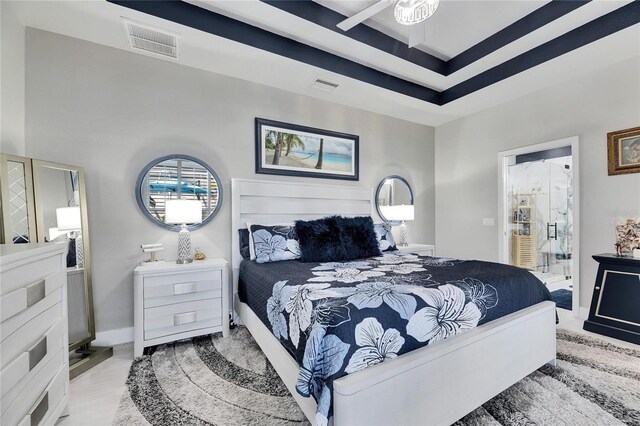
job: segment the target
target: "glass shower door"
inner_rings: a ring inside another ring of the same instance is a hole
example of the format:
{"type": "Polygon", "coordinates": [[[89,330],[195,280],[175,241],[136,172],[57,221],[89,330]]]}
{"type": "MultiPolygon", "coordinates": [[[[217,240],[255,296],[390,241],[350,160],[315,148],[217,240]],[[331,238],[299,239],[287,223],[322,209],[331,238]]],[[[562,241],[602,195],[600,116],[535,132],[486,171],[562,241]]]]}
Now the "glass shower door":
{"type": "Polygon", "coordinates": [[[571,275],[572,233],[572,186],[570,165],[551,162],[547,162],[548,174],[548,210],[545,215],[548,219],[544,225],[543,233],[545,237],[546,251],[544,255],[543,271],[563,276],[568,279],[571,275]]]}

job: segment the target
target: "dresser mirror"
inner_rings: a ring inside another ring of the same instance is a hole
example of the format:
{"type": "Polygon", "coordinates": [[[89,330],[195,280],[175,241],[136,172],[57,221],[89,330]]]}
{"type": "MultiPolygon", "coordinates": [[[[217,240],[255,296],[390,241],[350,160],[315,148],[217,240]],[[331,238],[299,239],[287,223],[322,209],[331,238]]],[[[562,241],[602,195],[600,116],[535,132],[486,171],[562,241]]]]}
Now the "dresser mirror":
{"type": "Polygon", "coordinates": [[[387,222],[393,222],[397,220],[391,215],[395,215],[395,210],[400,206],[411,206],[415,203],[411,187],[406,179],[397,175],[392,175],[384,178],[377,187],[375,198],[376,209],[381,219],[387,222]]]}
{"type": "Polygon", "coordinates": [[[200,201],[202,208],[202,222],[187,226],[191,230],[196,229],[211,221],[221,208],[223,195],[221,181],[212,168],[201,160],[187,155],[175,154],[155,159],[142,170],[138,178],[135,189],[137,202],[144,215],[155,224],[169,230],[177,232],[181,229],[179,225],[165,223],[165,205],[167,200],[183,199],[200,201]]]}
{"type": "Polygon", "coordinates": [[[0,199],[2,208],[1,213],[0,242],[9,244],[14,243],[23,243],[36,242],[36,232],[31,163],[31,159],[10,155],[0,154],[0,186],[1,190],[0,199]]]}
{"type": "Polygon", "coordinates": [[[90,346],[95,337],[95,326],[92,284],[90,239],[84,171],[82,167],[2,154],[0,158],[0,180],[2,212],[2,243],[8,244],[61,242],[67,245],[67,297],[70,358],[70,374],[72,378],[112,355],[112,348],[90,346]]]}

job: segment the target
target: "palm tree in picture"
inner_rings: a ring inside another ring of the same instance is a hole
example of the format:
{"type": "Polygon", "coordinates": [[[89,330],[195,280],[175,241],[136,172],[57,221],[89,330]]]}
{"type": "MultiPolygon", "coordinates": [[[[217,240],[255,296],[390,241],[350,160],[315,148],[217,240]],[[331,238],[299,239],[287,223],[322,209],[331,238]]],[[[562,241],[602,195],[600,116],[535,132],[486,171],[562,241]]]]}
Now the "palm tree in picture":
{"type": "Polygon", "coordinates": [[[283,132],[267,131],[267,139],[275,140],[275,147],[273,160],[271,165],[279,165],[282,149],[284,143],[283,138],[283,132]]]}
{"type": "Polygon", "coordinates": [[[290,152],[293,147],[301,147],[304,151],[305,147],[305,143],[298,135],[294,134],[288,133],[284,135],[284,144],[285,142],[287,148],[286,151],[285,156],[288,156],[290,152]]]}
{"type": "Polygon", "coordinates": [[[323,161],[323,145],[324,141],[322,137],[320,140],[320,146],[318,155],[319,155],[318,161],[315,167],[317,169],[322,169],[323,161]]]}

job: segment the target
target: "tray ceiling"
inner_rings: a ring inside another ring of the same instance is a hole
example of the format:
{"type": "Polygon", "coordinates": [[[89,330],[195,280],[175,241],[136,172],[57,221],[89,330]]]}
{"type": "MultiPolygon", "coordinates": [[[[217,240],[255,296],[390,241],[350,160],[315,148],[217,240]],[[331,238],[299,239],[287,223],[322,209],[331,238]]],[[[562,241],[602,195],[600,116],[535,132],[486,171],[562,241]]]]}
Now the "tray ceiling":
{"type": "Polygon", "coordinates": [[[517,0],[496,1],[442,0],[436,13],[426,21],[426,41],[416,48],[407,48],[406,27],[395,22],[390,8],[346,32],[335,27],[335,23],[376,2],[372,0],[222,1],[201,0],[158,2],[113,0],[106,2],[24,2],[13,5],[25,25],[59,33],[122,49],[131,50],[124,39],[121,16],[181,34],[181,57],[175,62],[420,123],[434,126],[605,67],[632,57],[640,57],[640,1],[539,1],[517,0]],[[340,85],[331,93],[316,90],[309,86],[318,78],[340,85]]]}

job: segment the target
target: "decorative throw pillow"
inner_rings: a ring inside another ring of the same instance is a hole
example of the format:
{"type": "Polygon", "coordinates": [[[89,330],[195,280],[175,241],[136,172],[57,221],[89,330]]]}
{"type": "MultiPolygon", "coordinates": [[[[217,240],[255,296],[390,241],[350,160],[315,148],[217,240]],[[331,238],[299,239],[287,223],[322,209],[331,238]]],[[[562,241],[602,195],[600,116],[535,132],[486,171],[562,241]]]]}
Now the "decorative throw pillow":
{"type": "Polygon", "coordinates": [[[251,238],[255,255],[255,259],[257,263],[264,263],[296,259],[300,258],[300,249],[294,225],[274,225],[270,226],[256,225],[250,225],[251,238]]]}
{"type": "Polygon", "coordinates": [[[238,229],[239,237],[239,250],[241,255],[244,260],[250,258],[250,234],[248,229],[244,228],[242,229],[238,229]]]}
{"type": "Polygon", "coordinates": [[[349,260],[365,258],[375,256],[380,256],[381,252],[376,235],[372,218],[369,216],[360,216],[358,217],[340,217],[339,221],[341,230],[342,242],[346,255],[343,260],[349,260]]]}
{"type": "Polygon", "coordinates": [[[310,221],[296,221],[296,230],[300,244],[302,262],[324,262],[350,260],[381,255],[375,235],[372,219],[367,216],[351,218],[332,216],[321,219],[310,221]]]}
{"type": "Polygon", "coordinates": [[[391,226],[387,223],[379,223],[374,225],[374,229],[380,250],[381,252],[388,251],[393,251],[397,250],[395,240],[391,231],[391,226]]]}
{"type": "Polygon", "coordinates": [[[340,216],[333,216],[320,219],[308,221],[296,220],[295,227],[300,245],[301,257],[301,262],[322,262],[337,261],[346,259],[346,251],[342,243],[342,238],[339,220],[340,216]]]}

